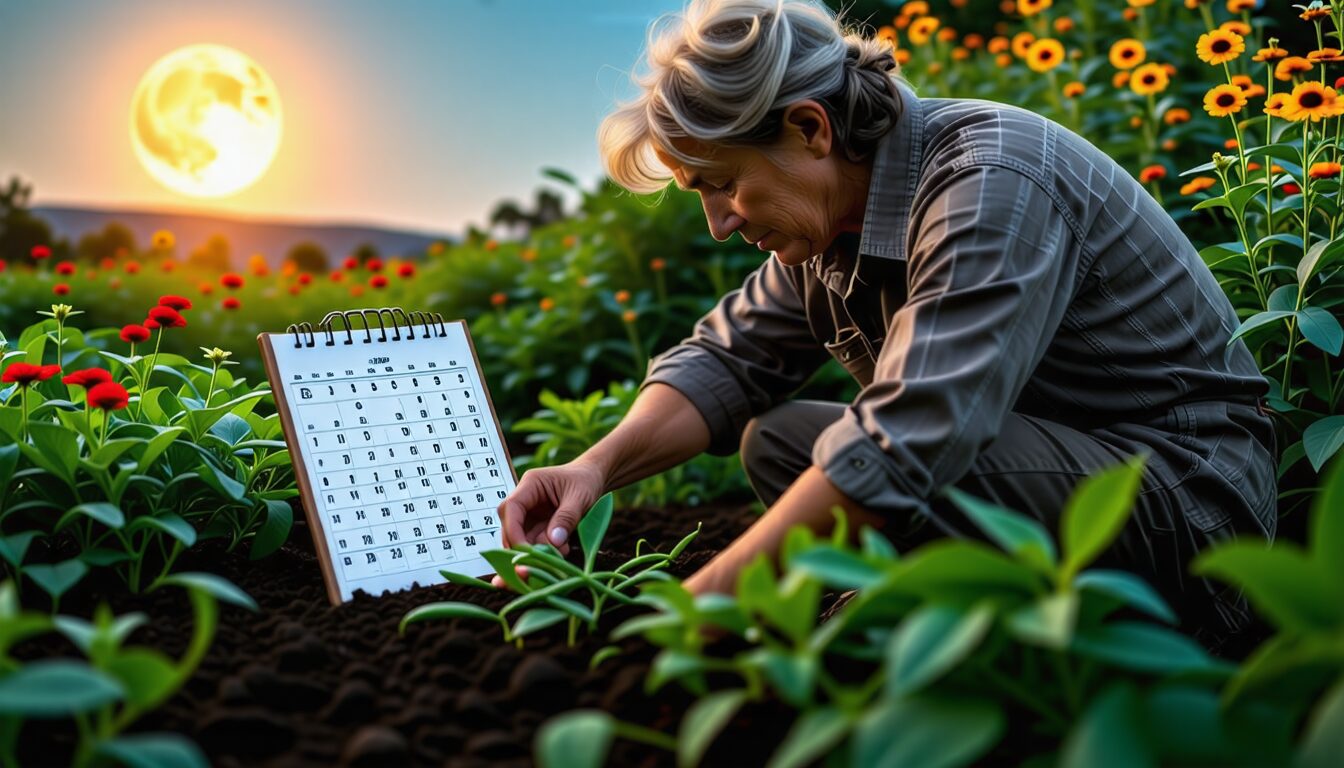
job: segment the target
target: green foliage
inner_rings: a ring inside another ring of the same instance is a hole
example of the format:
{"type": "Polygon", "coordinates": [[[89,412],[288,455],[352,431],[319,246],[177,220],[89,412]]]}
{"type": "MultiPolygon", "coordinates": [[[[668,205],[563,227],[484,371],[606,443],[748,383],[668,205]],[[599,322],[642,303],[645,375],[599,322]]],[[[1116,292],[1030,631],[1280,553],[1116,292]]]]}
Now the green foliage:
{"type": "MultiPolygon", "coordinates": [[[[662,569],[682,553],[699,532],[699,528],[685,537],[669,553],[643,552],[644,539],[637,544],[635,557],[611,570],[595,570],[596,557],[613,513],[613,496],[608,492],[581,519],[577,528],[579,543],[584,555],[582,566],[571,564],[551,545],[517,543],[510,547],[486,551],[483,555],[507,587],[519,595],[495,613],[471,603],[439,602],[416,607],[404,616],[399,626],[401,633],[411,623],[432,619],[470,618],[496,621],[500,624],[505,641],[515,640],[521,648],[523,637],[562,622],[568,622],[568,644],[575,645],[579,626],[595,631],[607,601],[627,605],[634,603],[632,595],[644,583],[673,581],[662,569]],[[518,618],[510,626],[509,619],[515,612],[518,618]]],[[[477,578],[443,570],[442,575],[453,583],[491,589],[492,585],[477,578]]]]}

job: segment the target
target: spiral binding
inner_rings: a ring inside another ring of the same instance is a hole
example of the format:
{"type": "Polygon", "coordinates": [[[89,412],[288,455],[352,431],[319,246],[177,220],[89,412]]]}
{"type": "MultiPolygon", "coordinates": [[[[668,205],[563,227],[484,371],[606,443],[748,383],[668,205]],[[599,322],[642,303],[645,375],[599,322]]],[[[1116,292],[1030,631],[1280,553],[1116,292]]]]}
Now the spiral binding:
{"type": "Polygon", "coordinates": [[[417,338],[417,326],[421,327],[420,338],[447,337],[446,324],[441,313],[420,311],[407,312],[399,307],[386,307],[375,309],[371,308],[330,312],[321,320],[316,328],[309,322],[290,324],[284,332],[294,334],[294,348],[317,346],[317,335],[325,336],[325,346],[335,346],[342,329],[345,336],[341,343],[348,346],[356,342],[356,330],[364,331],[363,343],[374,343],[373,321],[378,323],[378,342],[389,341],[388,332],[392,332],[391,341],[400,341],[404,330],[407,341],[417,338]],[[359,318],[361,327],[355,328],[354,318],[359,318]],[[342,328],[335,327],[338,320],[342,328]]]}

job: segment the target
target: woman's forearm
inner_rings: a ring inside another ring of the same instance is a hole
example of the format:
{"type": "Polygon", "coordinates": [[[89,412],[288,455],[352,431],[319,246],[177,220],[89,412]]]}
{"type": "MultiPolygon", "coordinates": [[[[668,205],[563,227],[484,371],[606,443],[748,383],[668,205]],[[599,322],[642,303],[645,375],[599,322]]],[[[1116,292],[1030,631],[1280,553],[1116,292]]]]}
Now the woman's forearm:
{"type": "Polygon", "coordinates": [[[574,461],[591,463],[600,468],[606,478],[606,491],[614,490],[680,464],[707,450],[710,444],[710,431],[703,417],[688,398],[675,388],[660,382],[654,382],[638,395],[630,410],[613,431],[596,443],[574,461]]]}

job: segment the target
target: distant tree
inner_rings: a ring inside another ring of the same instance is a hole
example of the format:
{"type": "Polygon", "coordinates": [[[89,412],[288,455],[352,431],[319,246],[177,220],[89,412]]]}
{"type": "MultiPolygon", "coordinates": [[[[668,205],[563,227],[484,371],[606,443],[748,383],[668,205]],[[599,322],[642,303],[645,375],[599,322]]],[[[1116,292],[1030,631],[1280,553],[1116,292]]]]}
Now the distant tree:
{"type": "Polygon", "coordinates": [[[88,232],[80,238],[75,248],[76,257],[91,262],[107,257],[115,257],[119,249],[124,248],[127,254],[136,251],[136,243],[134,235],[128,227],[116,221],[109,221],[101,232],[88,232]]]}
{"type": "Polygon", "coordinates": [[[498,203],[490,216],[490,226],[502,226],[511,232],[521,227],[530,229],[531,223],[530,217],[525,213],[517,202],[513,200],[505,200],[498,203]]]}
{"type": "Polygon", "coordinates": [[[232,267],[230,254],[231,248],[228,239],[220,234],[214,234],[209,237],[204,244],[192,250],[187,259],[188,263],[199,268],[216,272],[228,272],[232,267]]]}
{"type": "Polygon", "coordinates": [[[311,241],[303,241],[293,246],[288,252],[287,259],[293,262],[300,272],[317,273],[323,273],[329,270],[329,260],[326,250],[320,245],[311,241]]]}
{"type": "Polygon", "coordinates": [[[547,189],[543,188],[537,190],[534,210],[530,218],[532,227],[536,228],[562,220],[566,216],[563,207],[563,199],[557,194],[547,189]]]}
{"type": "Polygon", "coordinates": [[[32,215],[28,209],[28,205],[32,190],[31,185],[24,185],[17,177],[13,177],[6,188],[0,191],[0,257],[11,262],[25,262],[30,260],[32,248],[38,245],[45,245],[51,248],[54,257],[58,258],[69,250],[69,243],[63,239],[56,241],[51,228],[46,221],[32,215]]]}
{"type": "Polygon", "coordinates": [[[362,265],[375,258],[380,258],[380,251],[374,244],[365,242],[359,245],[351,255],[362,265]]]}

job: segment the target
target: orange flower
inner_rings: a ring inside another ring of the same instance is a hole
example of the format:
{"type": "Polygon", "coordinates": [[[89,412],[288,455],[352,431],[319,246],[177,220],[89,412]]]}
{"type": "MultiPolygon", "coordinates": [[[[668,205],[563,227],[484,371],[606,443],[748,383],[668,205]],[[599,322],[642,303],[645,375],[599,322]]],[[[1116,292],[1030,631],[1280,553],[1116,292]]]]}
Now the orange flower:
{"type": "Polygon", "coordinates": [[[1139,95],[1146,95],[1158,93],[1165,90],[1169,83],[1169,78],[1165,69],[1160,65],[1153,63],[1143,65],[1136,69],[1130,81],[1130,88],[1139,95]]]}
{"type": "Polygon", "coordinates": [[[1146,50],[1143,44],[1138,39],[1127,38],[1116,41],[1111,47],[1109,53],[1109,61],[1116,69],[1129,70],[1143,62],[1146,57],[1146,50]]]}
{"type": "Polygon", "coordinates": [[[938,61],[932,61],[927,66],[927,72],[932,75],[936,75],[943,71],[943,63],[938,61]]]}
{"type": "Polygon", "coordinates": [[[1005,53],[1000,53],[995,58],[995,63],[997,67],[1004,69],[1012,65],[1014,60],[1011,54],[1005,53]]]}
{"type": "Polygon", "coordinates": [[[1235,33],[1243,37],[1251,36],[1253,29],[1247,24],[1239,20],[1228,20],[1219,25],[1218,29],[1235,33]]]}
{"type": "Polygon", "coordinates": [[[1028,50],[1026,60],[1029,68],[1038,73],[1045,73],[1055,68],[1064,60],[1064,47],[1059,41],[1052,38],[1042,38],[1031,45],[1028,50]]]}
{"type": "Polygon", "coordinates": [[[1156,0],[1127,0],[1129,6],[1133,8],[1137,8],[1151,6],[1156,0]]]}
{"type": "Polygon", "coordinates": [[[141,266],[138,262],[132,260],[125,263],[123,267],[124,271],[128,274],[137,274],[140,272],[141,266]]]}
{"type": "Polygon", "coordinates": [[[1011,41],[1011,49],[1014,55],[1019,58],[1023,58],[1027,56],[1029,48],[1035,41],[1035,37],[1031,32],[1023,31],[1016,34],[1011,41]]]}
{"type": "Polygon", "coordinates": [[[571,234],[564,237],[562,241],[562,246],[567,249],[573,247],[577,244],[578,240],[576,236],[571,234]]]}
{"type": "Polygon", "coordinates": [[[487,239],[484,243],[484,249],[489,252],[493,252],[497,250],[499,246],[498,242],[493,239],[487,239]]]}
{"type": "Polygon", "coordinates": [[[916,16],[927,15],[929,12],[929,6],[926,0],[912,0],[901,7],[899,16],[908,18],[916,16]]]}
{"type": "Polygon", "coordinates": [[[944,27],[938,31],[936,38],[941,41],[946,42],[950,42],[956,40],[958,36],[956,30],[950,27],[944,27]]]}
{"type": "Polygon", "coordinates": [[[361,297],[365,291],[363,284],[354,284],[350,287],[349,292],[350,296],[355,297],[361,297]]]}
{"type": "Polygon", "coordinates": [[[899,65],[905,65],[911,60],[911,52],[907,49],[897,49],[894,53],[894,58],[899,65]]]}
{"type": "Polygon", "coordinates": [[[878,29],[875,37],[877,40],[890,42],[894,46],[897,40],[897,33],[895,28],[889,25],[884,25],[878,29]]]}
{"type": "Polygon", "coordinates": [[[1306,81],[1296,86],[1283,103],[1281,116],[1289,120],[1318,122],[1322,119],[1338,115],[1344,106],[1337,97],[1335,90],[1316,81],[1306,81]]]}
{"type": "Polygon", "coordinates": [[[1169,138],[1163,141],[1161,145],[1162,150],[1168,152],[1174,151],[1178,147],[1178,143],[1175,139],[1169,138]]]}
{"type": "Polygon", "coordinates": [[[507,301],[507,295],[503,292],[496,292],[491,295],[491,302],[492,306],[499,307],[503,306],[507,301]]]}
{"type": "Polygon", "coordinates": [[[1204,99],[1204,108],[1212,117],[1225,117],[1239,112],[1246,104],[1246,98],[1239,87],[1229,84],[1217,85],[1208,91],[1204,99]]]}
{"type": "Polygon", "coordinates": [[[626,323],[634,323],[638,316],[636,310],[625,310],[622,314],[622,320],[626,323]]]}
{"type": "Polygon", "coordinates": [[[1085,90],[1085,86],[1082,82],[1076,81],[1072,81],[1063,86],[1063,93],[1066,98],[1075,98],[1082,95],[1085,90]]]}
{"type": "Polygon", "coordinates": [[[1273,46],[1259,49],[1252,58],[1257,62],[1266,62],[1281,59],[1287,56],[1289,52],[1285,49],[1273,46]]]}
{"type": "Polygon", "coordinates": [[[1142,118],[1138,115],[1134,115],[1130,117],[1129,123],[1130,127],[1136,129],[1140,128],[1142,126],[1143,122],[1142,118]]]}
{"type": "Polygon", "coordinates": [[[1206,176],[1199,176],[1184,184],[1180,189],[1180,194],[1185,195],[1191,195],[1214,186],[1216,179],[1206,176]]]}
{"type": "Polygon", "coordinates": [[[1239,146],[1238,140],[1234,138],[1230,138],[1225,140],[1224,144],[1224,148],[1228,150],[1237,150],[1239,146]]]}
{"type": "Polygon", "coordinates": [[[989,53],[996,54],[1006,52],[1011,49],[1011,44],[1008,38],[1003,36],[996,36],[991,38],[987,45],[987,49],[989,53]]]}
{"type": "Polygon", "coordinates": [[[1305,8],[1299,17],[1305,21],[1312,21],[1319,18],[1328,17],[1331,12],[1331,8],[1329,4],[1322,6],[1317,6],[1313,4],[1314,6],[1305,8]]]}
{"type": "Polygon", "coordinates": [[[1309,61],[1315,63],[1344,61],[1344,56],[1341,55],[1341,50],[1336,48],[1321,48],[1308,53],[1307,57],[1309,61]]]}
{"type": "Polygon", "coordinates": [[[1175,125],[1188,122],[1191,118],[1190,112],[1183,108],[1171,108],[1166,111],[1163,116],[1163,122],[1168,125],[1175,125]]]}
{"type": "Polygon", "coordinates": [[[1138,11],[1131,7],[1126,7],[1122,13],[1122,18],[1127,21],[1132,22],[1138,18],[1138,11]]]}
{"type": "Polygon", "coordinates": [[[1017,9],[1020,14],[1025,17],[1033,16],[1051,7],[1053,0],[1017,0],[1017,9]]]}
{"type": "Polygon", "coordinates": [[[1248,12],[1254,10],[1257,0],[1228,0],[1227,5],[1228,11],[1234,14],[1244,12],[1248,12]]]}
{"type": "Polygon", "coordinates": [[[1145,167],[1140,171],[1139,180],[1143,183],[1151,183],[1163,179],[1168,175],[1165,166],[1154,164],[1145,167]]]}
{"type": "Polygon", "coordinates": [[[1126,70],[1120,70],[1113,75],[1112,82],[1113,88],[1120,89],[1127,85],[1132,74],[1126,70]]]}
{"type": "Polygon", "coordinates": [[[980,48],[984,45],[984,39],[982,35],[975,33],[970,33],[963,38],[962,45],[969,50],[976,50],[980,48]]]}
{"type": "Polygon", "coordinates": [[[1211,65],[1219,65],[1234,60],[1245,51],[1245,44],[1244,39],[1241,35],[1222,29],[1216,29],[1200,36],[1197,43],[1196,50],[1198,57],[1203,61],[1211,65]]]}
{"type": "Polygon", "coordinates": [[[618,304],[625,304],[631,299],[631,295],[629,291],[624,289],[622,289],[615,292],[614,299],[618,304]]]}
{"type": "Polygon", "coordinates": [[[927,44],[940,25],[940,21],[936,17],[928,16],[922,16],[911,23],[907,33],[911,43],[917,45],[922,45],[927,44]]]}
{"type": "Polygon", "coordinates": [[[968,60],[971,56],[971,51],[962,46],[955,46],[951,52],[951,58],[955,61],[963,61],[968,60]]]}
{"type": "Polygon", "coordinates": [[[525,248],[520,254],[521,261],[532,263],[537,257],[537,250],[534,248],[525,248]]]}
{"type": "Polygon", "coordinates": [[[1318,162],[1312,164],[1308,171],[1308,175],[1314,179],[1326,179],[1338,177],[1344,169],[1339,163],[1333,162],[1318,162]]]}
{"type": "Polygon", "coordinates": [[[555,301],[549,297],[543,297],[539,303],[540,309],[544,312],[548,312],[554,309],[555,305],[555,301]]]}
{"type": "Polygon", "coordinates": [[[666,267],[666,260],[660,257],[656,257],[650,260],[649,265],[650,269],[655,272],[663,271],[666,267]]]}
{"type": "Polygon", "coordinates": [[[1072,18],[1066,16],[1062,16],[1054,20],[1053,25],[1055,32],[1059,34],[1065,34],[1073,30],[1075,23],[1072,18]]]}
{"type": "Polygon", "coordinates": [[[1312,62],[1302,57],[1292,56],[1281,59],[1275,67],[1274,74],[1275,78],[1281,81],[1289,81],[1299,74],[1310,72],[1313,67],[1312,62]]]}
{"type": "Polygon", "coordinates": [[[1284,116],[1282,109],[1288,97],[1287,93],[1274,93],[1266,102],[1264,108],[1265,113],[1271,116],[1283,118],[1284,116]]]}

